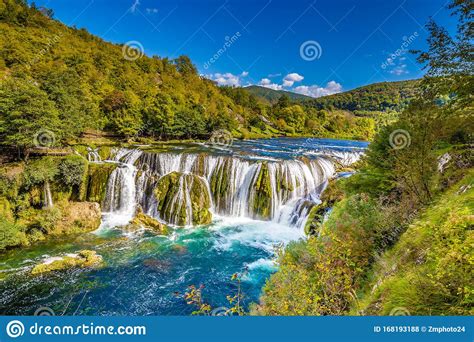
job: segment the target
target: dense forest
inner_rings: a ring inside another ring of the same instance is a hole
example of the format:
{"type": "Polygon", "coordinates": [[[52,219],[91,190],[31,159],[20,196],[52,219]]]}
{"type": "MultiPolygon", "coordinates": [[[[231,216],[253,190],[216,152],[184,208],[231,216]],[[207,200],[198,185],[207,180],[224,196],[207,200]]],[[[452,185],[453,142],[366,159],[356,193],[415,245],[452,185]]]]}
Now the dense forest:
{"type": "Polygon", "coordinates": [[[0,80],[0,142],[3,147],[16,149],[20,157],[37,144],[34,137],[38,135],[49,145],[61,146],[75,143],[84,133],[104,132],[119,139],[135,141],[181,139],[207,139],[214,130],[226,129],[239,138],[252,138],[278,136],[301,136],[310,135],[371,140],[378,126],[387,123],[372,114],[364,116],[364,110],[377,110],[380,115],[389,118],[394,116],[386,110],[397,110],[411,93],[409,87],[404,96],[398,89],[403,85],[387,85],[377,88],[367,104],[356,105],[360,92],[343,94],[318,100],[311,100],[306,105],[284,96],[272,104],[265,103],[241,88],[220,88],[213,82],[200,76],[188,57],[182,56],[174,60],[146,55],[125,45],[114,45],[88,33],[85,29],[69,27],[54,19],[52,11],[27,5],[25,0],[1,0],[0,5],[0,80]]]}
{"type": "Polygon", "coordinates": [[[329,131],[341,131],[340,127],[336,128],[334,123],[341,114],[354,120],[358,118],[369,118],[375,121],[376,130],[396,120],[400,112],[407,108],[412,99],[416,98],[419,80],[412,80],[410,81],[388,82],[377,83],[365,86],[341,93],[315,98],[280,90],[274,90],[258,86],[251,86],[243,88],[256,97],[264,103],[272,104],[273,107],[277,106],[279,102],[292,102],[301,106],[304,113],[314,113],[315,111],[319,114],[314,121],[306,121],[306,125],[314,128],[319,126],[314,124],[317,121],[323,125],[315,134],[322,135],[327,135],[329,131]],[[330,116],[332,123],[324,123],[325,118],[330,116]]]}
{"type": "MultiPolygon", "coordinates": [[[[452,36],[432,20],[426,25],[430,34],[427,52],[418,52],[418,61],[425,66],[426,75],[419,85],[421,93],[400,115],[399,119],[381,130],[370,145],[357,174],[349,178],[332,182],[323,196],[321,206],[315,209],[308,233],[312,235],[308,240],[291,243],[281,254],[279,260],[280,268],[266,284],[261,303],[253,308],[256,314],[275,315],[472,315],[474,306],[474,287],[472,250],[473,242],[473,159],[472,138],[474,118],[473,97],[474,92],[473,71],[473,10],[472,1],[455,0],[448,6],[459,21],[456,36],[452,36]],[[332,212],[327,220],[322,219],[325,207],[332,207],[332,212]]],[[[342,95],[336,95],[329,103],[342,95]]]]}

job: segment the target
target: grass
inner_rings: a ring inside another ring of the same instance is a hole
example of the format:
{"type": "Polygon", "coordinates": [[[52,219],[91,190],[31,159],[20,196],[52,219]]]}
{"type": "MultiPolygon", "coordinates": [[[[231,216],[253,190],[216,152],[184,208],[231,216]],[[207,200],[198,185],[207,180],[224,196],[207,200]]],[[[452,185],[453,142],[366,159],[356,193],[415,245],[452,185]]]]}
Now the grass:
{"type": "Polygon", "coordinates": [[[379,259],[371,276],[372,281],[367,285],[358,305],[353,310],[354,315],[359,310],[364,314],[387,315],[398,308],[404,308],[412,315],[472,315],[474,311],[474,277],[472,271],[474,264],[473,252],[474,240],[473,228],[474,224],[474,190],[472,186],[474,182],[474,171],[470,171],[463,179],[448,190],[415,221],[402,236],[396,245],[379,259]]]}

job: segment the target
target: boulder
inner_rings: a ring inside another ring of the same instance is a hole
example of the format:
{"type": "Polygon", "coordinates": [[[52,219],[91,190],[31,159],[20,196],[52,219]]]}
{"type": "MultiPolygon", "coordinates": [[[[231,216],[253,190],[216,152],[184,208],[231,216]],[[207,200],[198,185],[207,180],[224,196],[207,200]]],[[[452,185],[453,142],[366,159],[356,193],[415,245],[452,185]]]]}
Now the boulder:
{"type": "Polygon", "coordinates": [[[154,192],[157,202],[157,209],[161,219],[168,223],[179,226],[209,224],[212,220],[212,215],[209,210],[211,205],[211,198],[205,182],[201,177],[191,174],[177,172],[173,172],[162,177],[157,183],[154,192]]]}
{"type": "Polygon", "coordinates": [[[100,267],[103,263],[103,258],[94,251],[88,250],[83,250],[75,254],[69,254],[63,257],[58,257],[52,258],[42,263],[35,266],[34,267],[31,272],[32,275],[38,275],[54,271],[58,271],[65,270],[73,268],[100,267]]]}
{"type": "Polygon", "coordinates": [[[167,226],[163,224],[157,220],[143,213],[142,209],[139,208],[134,218],[127,227],[128,230],[138,229],[143,227],[145,228],[149,228],[158,233],[165,235],[169,233],[167,226]]]}
{"type": "Polygon", "coordinates": [[[105,197],[109,178],[113,171],[117,168],[117,164],[111,163],[103,163],[97,164],[92,162],[89,166],[87,181],[86,200],[92,202],[103,203],[105,197]]]}
{"type": "Polygon", "coordinates": [[[272,202],[272,192],[268,167],[267,163],[262,163],[259,172],[256,177],[254,184],[253,194],[251,198],[254,218],[266,220],[270,218],[271,214],[272,202]]]}

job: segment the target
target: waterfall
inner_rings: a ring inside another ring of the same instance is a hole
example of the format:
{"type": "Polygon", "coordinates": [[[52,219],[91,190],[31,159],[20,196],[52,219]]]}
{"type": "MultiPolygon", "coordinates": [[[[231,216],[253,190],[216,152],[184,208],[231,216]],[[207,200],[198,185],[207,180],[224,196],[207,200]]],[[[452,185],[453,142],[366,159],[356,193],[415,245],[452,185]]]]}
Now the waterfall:
{"type": "Polygon", "coordinates": [[[186,225],[192,225],[193,209],[190,197],[190,190],[193,185],[193,175],[198,177],[210,199],[210,211],[215,215],[230,217],[240,217],[264,220],[304,228],[307,218],[312,207],[320,203],[319,196],[326,186],[329,179],[335,176],[335,156],[347,163],[360,157],[359,152],[353,153],[330,154],[328,157],[319,155],[313,159],[305,158],[293,160],[263,160],[223,155],[210,155],[202,153],[150,153],[137,150],[120,149],[113,160],[120,165],[110,176],[107,187],[106,198],[103,204],[105,225],[111,226],[127,224],[133,217],[138,204],[146,214],[165,222],[177,222],[177,213],[186,214],[186,225]],[[174,215],[165,215],[159,212],[157,199],[154,192],[160,179],[176,171],[175,191],[168,196],[166,206],[174,215]]]}
{"type": "Polygon", "coordinates": [[[107,227],[116,226],[121,226],[127,224],[134,216],[136,209],[136,184],[135,180],[137,173],[137,169],[134,164],[142,153],[140,150],[135,150],[121,149],[116,155],[114,159],[118,166],[112,173],[109,178],[107,188],[105,200],[103,204],[104,215],[102,225],[107,227]]]}
{"type": "Polygon", "coordinates": [[[327,150],[322,150],[324,151],[311,152],[307,154],[318,156],[321,156],[332,159],[332,161],[343,167],[347,167],[355,163],[360,160],[360,158],[364,155],[364,151],[349,151],[327,150]]]}
{"type": "Polygon", "coordinates": [[[45,181],[43,187],[44,187],[43,192],[44,200],[43,198],[44,208],[49,208],[53,207],[54,204],[53,203],[52,195],[49,181],[45,181]]]}
{"type": "MultiPolygon", "coordinates": [[[[315,204],[322,190],[322,185],[335,174],[335,168],[330,160],[320,157],[316,159],[268,161],[248,160],[236,157],[207,155],[203,154],[149,153],[143,153],[136,162],[137,166],[142,172],[137,179],[137,200],[146,213],[156,218],[161,218],[156,209],[156,201],[153,191],[157,181],[162,177],[172,172],[179,172],[185,174],[192,173],[201,177],[204,181],[212,199],[212,211],[216,214],[223,216],[259,218],[259,213],[253,205],[258,199],[259,193],[256,188],[259,182],[268,182],[270,190],[269,199],[270,203],[268,215],[265,219],[280,223],[302,226],[310,208],[309,203],[315,204]],[[301,201],[305,202],[307,207],[302,207],[301,201]],[[259,180],[259,176],[264,178],[259,180]]],[[[186,184],[181,183],[177,196],[183,196],[182,191],[186,192],[186,184]]]]}
{"type": "Polygon", "coordinates": [[[98,149],[93,149],[89,147],[88,146],[87,151],[88,151],[87,158],[89,162],[101,162],[102,160],[98,152],[98,149]]]}

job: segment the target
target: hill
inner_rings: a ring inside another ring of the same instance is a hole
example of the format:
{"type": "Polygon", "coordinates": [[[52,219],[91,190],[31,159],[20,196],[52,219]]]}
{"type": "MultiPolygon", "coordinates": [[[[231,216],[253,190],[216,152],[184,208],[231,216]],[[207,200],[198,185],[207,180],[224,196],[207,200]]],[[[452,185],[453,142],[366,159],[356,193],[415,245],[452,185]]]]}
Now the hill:
{"type": "Polygon", "coordinates": [[[392,111],[401,112],[417,94],[417,87],[420,81],[418,80],[410,80],[406,81],[377,83],[361,87],[345,92],[309,100],[308,105],[313,106],[319,109],[323,109],[334,108],[342,110],[346,110],[361,114],[368,112],[378,111],[383,112],[392,111]]]}
{"type": "Polygon", "coordinates": [[[34,138],[38,132],[46,132],[51,143],[62,145],[73,142],[88,130],[105,131],[127,140],[140,138],[165,139],[206,139],[216,129],[238,130],[242,127],[248,127],[249,118],[255,116],[254,109],[237,105],[214,82],[200,77],[195,67],[186,55],[173,60],[156,56],[146,56],[141,48],[109,43],[83,29],[67,26],[51,17],[51,12],[40,10],[22,0],[0,0],[0,92],[2,100],[0,104],[0,141],[7,146],[14,146],[20,150],[32,147],[34,138]]]}
{"type": "Polygon", "coordinates": [[[277,90],[255,85],[254,85],[243,88],[247,91],[258,98],[265,102],[269,104],[276,104],[281,96],[286,95],[290,99],[294,101],[298,101],[311,100],[312,98],[308,96],[288,91],[281,90],[277,90]]]}
{"type": "Polygon", "coordinates": [[[244,89],[264,102],[272,104],[276,104],[281,96],[286,95],[290,100],[301,103],[307,106],[314,107],[318,109],[341,110],[345,110],[362,114],[365,112],[383,111],[395,111],[399,112],[406,108],[411,99],[415,98],[417,86],[419,82],[418,80],[407,80],[409,81],[387,82],[377,83],[361,87],[348,91],[318,98],[314,98],[304,95],[282,90],[275,90],[259,86],[249,86],[244,89]]]}

